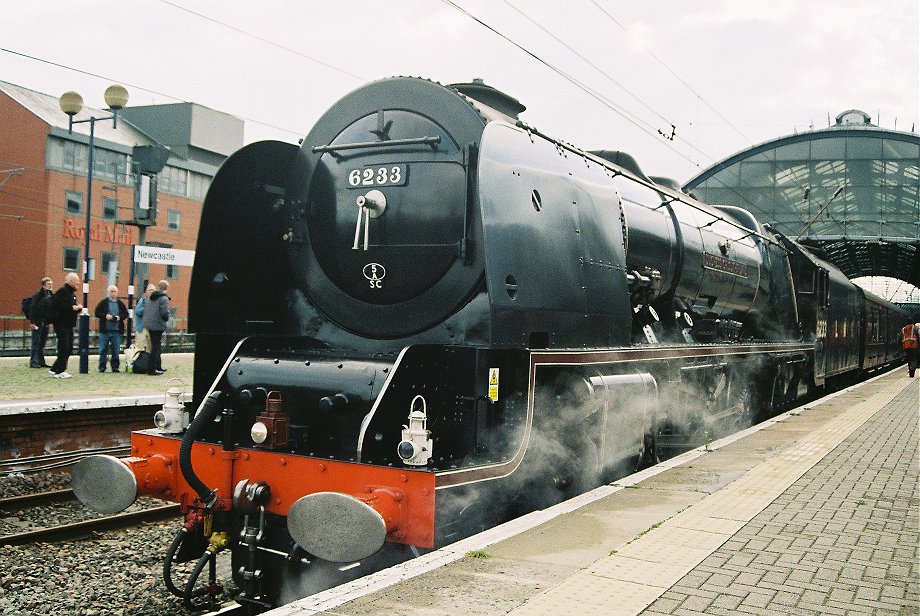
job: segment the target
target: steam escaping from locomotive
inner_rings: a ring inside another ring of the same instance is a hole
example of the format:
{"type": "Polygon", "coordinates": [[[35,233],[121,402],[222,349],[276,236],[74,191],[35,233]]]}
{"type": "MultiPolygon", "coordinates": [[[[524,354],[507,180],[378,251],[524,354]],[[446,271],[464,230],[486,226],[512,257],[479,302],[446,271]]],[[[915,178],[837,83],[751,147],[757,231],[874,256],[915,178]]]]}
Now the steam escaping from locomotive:
{"type": "Polygon", "coordinates": [[[739,208],[704,204],[685,194],[672,182],[647,177],[633,158],[617,150],[588,152],[542,133],[520,119],[524,104],[480,82],[447,86],[420,79],[397,78],[371,82],[334,104],[299,145],[263,141],[245,147],[227,160],[213,180],[203,207],[190,299],[190,328],[196,332],[194,395],[186,418],[175,405],[163,409],[157,428],[134,433],[131,458],[89,458],[74,469],[74,490],[88,506],[115,511],[145,494],[181,503],[184,521],[163,561],[167,587],[194,608],[217,586],[197,579],[221,551],[229,551],[240,601],[254,613],[448,543],[519,513],[546,506],[657,460],[663,453],[710,439],[781,410],[806,390],[819,392],[900,360],[885,332],[900,324],[897,308],[854,287],[840,272],[739,208]],[[178,587],[172,579],[172,563],[197,559],[194,576],[178,587]]]}

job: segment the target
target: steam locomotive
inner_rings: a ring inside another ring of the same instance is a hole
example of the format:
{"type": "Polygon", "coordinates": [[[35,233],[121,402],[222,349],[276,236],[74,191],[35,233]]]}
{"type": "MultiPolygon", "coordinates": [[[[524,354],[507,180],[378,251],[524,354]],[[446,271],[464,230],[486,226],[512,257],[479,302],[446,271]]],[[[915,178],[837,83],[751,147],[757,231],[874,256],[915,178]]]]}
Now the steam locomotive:
{"type": "Polygon", "coordinates": [[[133,433],[131,458],[89,457],[74,467],[73,487],[84,504],[103,511],[122,510],[143,493],[180,503],[186,519],[164,561],[167,586],[191,605],[212,589],[195,581],[219,550],[230,549],[240,602],[255,612],[454,540],[514,513],[546,505],[657,459],[664,444],[695,430],[743,426],[782,408],[806,392],[843,383],[898,361],[899,308],[852,285],[840,271],[740,208],[700,203],[667,178],[648,178],[630,156],[619,151],[588,152],[548,136],[518,119],[525,105],[480,81],[446,86],[413,77],[370,82],[336,103],[298,146],[277,142],[255,142],[230,157],[216,175],[204,203],[190,298],[190,326],[196,333],[193,401],[171,400],[155,418],[156,428],[133,433]],[[172,562],[199,558],[193,575],[181,589],[171,579],[172,562]]]}

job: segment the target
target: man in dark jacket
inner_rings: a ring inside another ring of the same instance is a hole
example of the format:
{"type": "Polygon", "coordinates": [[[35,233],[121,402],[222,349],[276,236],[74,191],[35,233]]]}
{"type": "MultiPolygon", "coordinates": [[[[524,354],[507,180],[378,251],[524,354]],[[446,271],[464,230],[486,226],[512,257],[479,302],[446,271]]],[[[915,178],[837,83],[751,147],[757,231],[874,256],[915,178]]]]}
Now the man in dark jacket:
{"type": "Polygon", "coordinates": [[[41,281],[39,290],[31,296],[30,308],[28,316],[31,326],[31,349],[30,368],[49,368],[44,356],[44,349],[49,331],[50,319],[50,299],[53,294],[52,288],[53,283],[51,278],[45,277],[41,281]]]}
{"type": "Polygon", "coordinates": [[[161,280],[158,284],[158,289],[151,294],[145,303],[142,322],[143,327],[150,333],[150,361],[147,375],[159,375],[164,373],[161,363],[161,350],[162,336],[167,327],[167,322],[169,318],[169,297],[165,294],[169,286],[167,280],[161,280]]]}
{"type": "Polygon", "coordinates": [[[76,297],[76,291],[80,284],[79,277],[71,271],[65,278],[65,284],[54,293],[51,300],[51,320],[54,326],[57,337],[57,358],[49,372],[56,378],[67,379],[73,376],[67,372],[67,364],[73,348],[73,329],[76,324],[78,315],[83,309],[82,304],[78,303],[76,297]]]}
{"type": "Polygon", "coordinates": [[[99,372],[105,372],[108,355],[111,351],[111,357],[110,361],[112,372],[119,373],[119,357],[121,346],[121,337],[124,332],[124,323],[128,316],[127,306],[118,297],[118,287],[112,284],[107,290],[108,296],[97,304],[94,314],[99,320],[98,342],[99,352],[99,372]]]}

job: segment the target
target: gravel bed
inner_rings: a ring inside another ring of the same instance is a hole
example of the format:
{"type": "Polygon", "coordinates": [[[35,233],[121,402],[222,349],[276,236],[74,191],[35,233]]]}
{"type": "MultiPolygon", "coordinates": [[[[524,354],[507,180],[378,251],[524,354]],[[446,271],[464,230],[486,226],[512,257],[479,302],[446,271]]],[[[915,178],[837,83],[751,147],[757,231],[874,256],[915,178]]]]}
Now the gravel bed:
{"type": "MultiPolygon", "coordinates": [[[[162,579],[162,559],[182,522],[178,515],[175,520],[144,524],[133,528],[103,533],[92,539],[5,547],[0,552],[0,615],[64,614],[78,616],[153,616],[194,614],[182,606],[181,599],[171,594],[162,579]]],[[[56,525],[101,516],[77,503],[61,503],[12,513],[9,517],[0,518],[0,534],[19,532],[33,528],[56,525]]],[[[0,496],[13,496],[69,487],[69,473],[15,475],[0,478],[0,496]]],[[[218,583],[231,588],[229,560],[231,554],[227,551],[218,556],[218,583]]],[[[195,563],[182,563],[174,567],[173,581],[182,588],[195,563]]],[[[162,501],[142,497],[129,511],[162,505],[162,501]]],[[[206,582],[207,568],[201,577],[206,582]]],[[[221,600],[230,598],[225,592],[221,600]]]]}
{"type": "MultiPolygon", "coordinates": [[[[183,608],[181,599],[171,594],[162,579],[162,558],[180,525],[178,520],[107,533],[95,539],[19,546],[6,546],[0,555],[0,615],[63,614],[79,616],[140,616],[183,615],[196,613],[183,608]]],[[[174,567],[174,580],[177,586],[183,587],[194,563],[184,563],[174,567]]],[[[218,562],[229,561],[229,551],[218,556],[218,562]]],[[[219,579],[219,584],[232,585],[227,579],[219,579]]],[[[227,571],[227,565],[218,569],[227,571]]]]}
{"type": "MultiPolygon", "coordinates": [[[[0,512],[0,535],[13,534],[105,517],[108,515],[91,510],[78,501],[68,501],[38,506],[20,508],[10,511],[8,516],[0,512]]],[[[169,503],[147,497],[140,497],[135,503],[123,511],[129,513],[162,506],[169,503]]]]}
{"type": "Polygon", "coordinates": [[[62,489],[70,489],[70,472],[56,472],[54,473],[15,473],[0,477],[0,498],[5,498],[62,489]]]}

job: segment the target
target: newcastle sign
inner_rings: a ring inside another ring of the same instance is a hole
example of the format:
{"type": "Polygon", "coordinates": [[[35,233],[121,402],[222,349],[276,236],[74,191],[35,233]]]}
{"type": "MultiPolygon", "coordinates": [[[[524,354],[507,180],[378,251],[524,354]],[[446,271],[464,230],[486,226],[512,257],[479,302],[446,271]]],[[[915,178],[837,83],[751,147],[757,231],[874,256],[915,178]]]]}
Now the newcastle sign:
{"type": "Polygon", "coordinates": [[[134,245],[134,259],[135,263],[149,263],[180,266],[189,266],[193,265],[195,255],[195,251],[191,250],[186,250],[134,245]]]}

